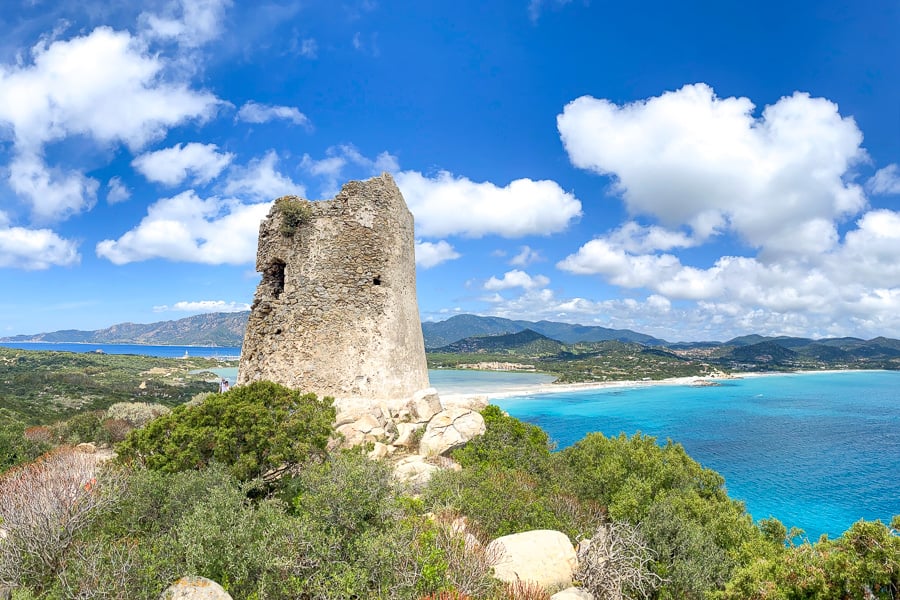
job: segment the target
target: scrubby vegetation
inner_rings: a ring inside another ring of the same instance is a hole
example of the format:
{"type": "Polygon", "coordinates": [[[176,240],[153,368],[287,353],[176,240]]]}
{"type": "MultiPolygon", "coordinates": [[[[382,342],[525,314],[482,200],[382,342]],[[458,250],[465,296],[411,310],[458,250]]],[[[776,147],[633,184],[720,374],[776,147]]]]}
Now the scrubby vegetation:
{"type": "Polygon", "coordinates": [[[288,237],[292,237],[298,228],[308,222],[312,216],[312,210],[309,201],[295,197],[284,196],[279,198],[275,202],[275,209],[281,213],[281,221],[280,230],[283,236],[288,237]]]}
{"type": "Polygon", "coordinates": [[[36,351],[28,351],[0,347],[0,405],[13,417],[26,425],[48,425],[88,411],[102,411],[119,402],[148,402],[173,407],[187,401],[200,392],[214,390],[216,386],[209,383],[210,376],[192,372],[217,366],[217,361],[202,358],[168,359],[148,356],[36,351]]]}
{"type": "Polygon", "coordinates": [[[524,345],[504,346],[503,342],[512,336],[488,336],[474,339],[495,342],[477,348],[470,343],[473,339],[462,340],[454,345],[430,351],[427,355],[429,368],[458,368],[480,363],[493,362],[512,362],[529,366],[539,372],[555,375],[558,383],[636,380],[709,375],[720,368],[707,360],[683,357],[664,349],[647,347],[640,344],[615,341],[591,342],[581,342],[567,345],[545,338],[524,345]]]}
{"type": "Polygon", "coordinates": [[[249,385],[237,387],[226,394],[211,394],[202,403],[192,406],[179,406],[175,410],[152,421],[144,428],[136,430],[117,448],[121,460],[134,461],[153,470],[172,472],[200,468],[217,461],[229,467],[238,479],[245,480],[265,476],[271,478],[302,463],[323,455],[332,431],[335,414],[330,397],[320,400],[313,394],[304,394],[270,382],[256,382],[249,385]]]}
{"type": "MultiPolygon", "coordinates": [[[[591,539],[580,551],[580,583],[598,598],[701,599],[792,599],[897,598],[900,581],[900,537],[883,523],[859,522],[840,538],[809,543],[773,519],[754,524],[741,504],[727,498],[722,477],[693,461],[680,445],[641,435],[610,437],[594,434],[558,453],[542,430],[507,416],[494,406],[483,410],[487,432],[452,453],[462,469],[439,472],[417,497],[394,479],[389,464],[365,458],[365,449],[328,451],[334,413],[330,403],[267,382],[216,393],[160,416],[126,435],[118,459],[93,469],[89,458],[64,448],[0,475],[0,585],[15,586],[14,598],[156,598],[168,584],[184,574],[203,575],[220,583],[236,598],[356,598],[377,599],[476,598],[491,600],[548,598],[548,594],[524,585],[503,586],[491,577],[492,557],[484,544],[496,536],[538,528],[560,529],[574,540],[591,539]]],[[[12,448],[13,461],[29,460],[51,442],[27,438],[22,424],[0,428],[0,448],[12,448]]],[[[113,409],[121,422],[145,409],[113,409]]]]}

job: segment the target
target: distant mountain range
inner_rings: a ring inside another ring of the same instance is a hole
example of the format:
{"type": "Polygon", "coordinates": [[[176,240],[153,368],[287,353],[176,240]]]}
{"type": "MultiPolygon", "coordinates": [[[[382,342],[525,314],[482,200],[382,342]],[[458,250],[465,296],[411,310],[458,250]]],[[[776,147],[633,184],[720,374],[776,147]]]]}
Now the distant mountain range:
{"type": "MultiPolygon", "coordinates": [[[[666,354],[713,358],[721,364],[755,364],[788,367],[813,363],[840,366],[847,364],[900,362],[900,340],[882,337],[866,340],[850,337],[820,339],[780,336],[745,335],[725,342],[674,343],[630,330],[544,321],[534,322],[464,314],[443,321],[422,323],[426,349],[433,352],[456,353],[486,353],[509,350],[542,355],[568,352],[563,346],[581,343],[618,342],[665,349],[666,354]]],[[[68,330],[0,338],[4,342],[117,343],[161,345],[200,345],[234,347],[242,344],[249,311],[234,313],[209,313],[176,320],[144,324],[125,323],[94,331],[68,330]]]]}
{"type": "Polygon", "coordinates": [[[186,345],[236,347],[242,344],[244,333],[249,315],[249,311],[233,313],[215,313],[203,314],[172,321],[165,321],[146,324],[124,323],[95,331],[66,330],[30,335],[22,335],[0,338],[4,342],[44,342],[69,343],[126,344],[167,345],[186,345]]]}
{"type": "Polygon", "coordinates": [[[546,337],[565,343],[610,341],[635,342],[645,345],[668,345],[667,341],[626,329],[621,330],[602,327],[545,321],[533,322],[520,320],[516,321],[497,317],[487,317],[465,314],[455,316],[441,322],[426,322],[422,324],[426,348],[438,348],[469,337],[515,333],[529,329],[546,337]]]}

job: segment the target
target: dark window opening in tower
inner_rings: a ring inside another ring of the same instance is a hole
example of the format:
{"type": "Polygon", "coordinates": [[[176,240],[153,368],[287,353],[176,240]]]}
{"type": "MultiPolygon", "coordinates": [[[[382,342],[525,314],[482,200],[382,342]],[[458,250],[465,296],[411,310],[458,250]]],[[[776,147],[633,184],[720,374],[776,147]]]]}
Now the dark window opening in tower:
{"type": "Polygon", "coordinates": [[[264,276],[275,299],[279,299],[284,290],[285,284],[285,262],[276,259],[266,270],[264,276]]]}

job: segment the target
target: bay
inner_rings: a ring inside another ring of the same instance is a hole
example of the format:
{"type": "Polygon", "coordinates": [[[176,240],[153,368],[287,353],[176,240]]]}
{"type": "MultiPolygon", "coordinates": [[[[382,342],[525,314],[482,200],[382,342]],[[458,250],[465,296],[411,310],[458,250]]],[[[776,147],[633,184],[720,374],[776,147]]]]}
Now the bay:
{"type": "MultiPolygon", "coordinates": [[[[887,521],[900,510],[900,372],[862,371],[773,375],[721,381],[716,387],[648,385],[521,395],[506,398],[510,391],[543,388],[554,378],[543,374],[490,372],[467,370],[429,370],[430,383],[442,394],[484,393],[513,416],[544,428],[561,450],[594,431],[610,435],[642,433],[681,443],[694,459],[724,475],[730,497],[743,501],[756,520],[774,515],[788,526],[800,527],[811,540],[824,533],[836,538],[859,518],[887,521]]],[[[166,346],[127,344],[40,343],[2,342],[0,346],[25,349],[173,357],[194,356],[236,360],[240,355],[240,347],[166,346]]],[[[211,370],[233,382],[238,369],[226,367],[211,370]]]]}
{"type": "Polygon", "coordinates": [[[667,385],[598,389],[494,399],[494,403],[516,417],[539,426],[563,449],[596,430],[610,437],[623,432],[632,436],[636,431],[681,443],[694,459],[724,475],[729,496],[745,502],[748,510],[756,520],[774,515],[787,525],[802,528],[811,540],[824,533],[835,538],[860,518],[888,522],[900,509],[900,372],[867,371],[778,375],[726,380],[718,387],[671,386],[667,385]]]}
{"type": "Polygon", "coordinates": [[[172,358],[178,358],[186,356],[214,358],[226,360],[239,359],[241,347],[176,346],[161,345],[121,344],[63,343],[37,342],[0,342],[0,346],[35,351],[59,351],[81,353],[95,353],[99,351],[106,354],[128,354],[172,358]]]}

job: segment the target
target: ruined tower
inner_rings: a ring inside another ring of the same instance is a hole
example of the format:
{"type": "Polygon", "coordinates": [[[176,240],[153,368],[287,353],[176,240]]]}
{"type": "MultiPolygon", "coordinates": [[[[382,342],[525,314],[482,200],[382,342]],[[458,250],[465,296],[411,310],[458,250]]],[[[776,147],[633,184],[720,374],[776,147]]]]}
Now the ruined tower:
{"type": "Polygon", "coordinates": [[[406,398],[429,385],[416,295],[413,218],[390,174],[366,180],[348,182],[333,200],[312,202],[292,196],[278,198],[260,228],[256,269],[263,274],[255,296],[243,344],[237,384],[267,379],[293,388],[339,398],[382,400],[406,398]]]}

